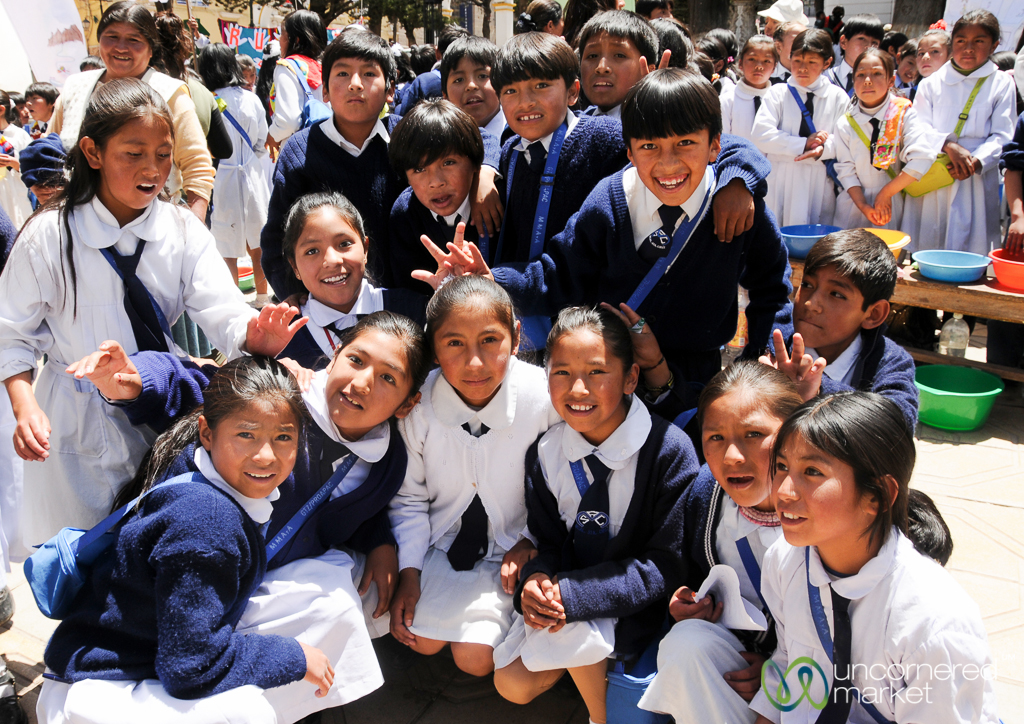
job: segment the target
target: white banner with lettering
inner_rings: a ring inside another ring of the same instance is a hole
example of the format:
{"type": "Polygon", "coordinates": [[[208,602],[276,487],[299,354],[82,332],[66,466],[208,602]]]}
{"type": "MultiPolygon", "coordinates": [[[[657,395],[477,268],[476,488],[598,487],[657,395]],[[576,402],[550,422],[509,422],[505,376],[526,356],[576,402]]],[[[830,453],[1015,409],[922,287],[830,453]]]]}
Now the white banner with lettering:
{"type": "Polygon", "coordinates": [[[0,0],[27,55],[36,81],[49,82],[61,87],[68,76],[79,72],[79,64],[88,53],[79,13],[74,0],[0,0]]]}

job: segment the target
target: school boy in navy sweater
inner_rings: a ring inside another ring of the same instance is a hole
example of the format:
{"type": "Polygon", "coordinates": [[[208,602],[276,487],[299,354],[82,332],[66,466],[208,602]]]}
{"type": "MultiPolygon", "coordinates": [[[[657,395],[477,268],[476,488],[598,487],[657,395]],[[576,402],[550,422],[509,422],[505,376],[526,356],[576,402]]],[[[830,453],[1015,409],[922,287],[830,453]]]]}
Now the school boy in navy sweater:
{"type": "MultiPolygon", "coordinates": [[[[262,266],[275,293],[280,299],[305,290],[292,273],[282,250],[284,221],[294,201],[308,193],[320,191],[339,191],[352,201],[362,216],[370,241],[368,268],[376,279],[385,280],[389,277],[387,258],[375,250],[373,242],[387,238],[389,211],[407,183],[390,167],[388,155],[390,136],[401,117],[393,115],[380,119],[381,111],[392,96],[397,70],[395,59],[386,42],[374,34],[361,31],[343,32],[329,44],[321,60],[325,73],[324,100],[332,105],[333,118],[294,134],[285,144],[277,163],[267,222],[261,235],[262,266]]],[[[498,162],[498,141],[491,137],[489,159],[493,167],[498,162]]],[[[482,185],[484,196],[493,184],[493,174],[489,174],[482,185]]]]}
{"type": "MultiPolygon", "coordinates": [[[[579,64],[574,52],[562,39],[546,33],[532,32],[516,35],[499,51],[491,76],[507,122],[516,134],[503,145],[499,170],[506,180],[502,187],[506,211],[499,240],[492,244],[487,262],[492,264],[533,261],[555,235],[561,232],[600,180],[622,169],[628,161],[620,122],[608,117],[577,116],[569,110],[579,96],[579,64]],[[547,213],[538,214],[538,204],[547,158],[557,138],[561,139],[547,213]]],[[[751,227],[754,216],[753,196],[764,196],[769,165],[761,154],[741,139],[731,139],[717,161],[718,191],[714,203],[716,235],[723,241],[731,241],[735,235],[751,227]]]]}
{"type": "Polygon", "coordinates": [[[497,46],[488,39],[477,36],[467,36],[452,43],[442,57],[440,69],[444,97],[471,116],[481,129],[499,138],[502,144],[514,134],[505,121],[497,94],[491,82],[491,73],[498,51],[497,46]]]}
{"type": "Polygon", "coordinates": [[[616,10],[598,13],[583,26],[579,39],[582,93],[591,104],[584,113],[588,115],[606,115],[618,119],[621,115],[621,105],[628,91],[645,75],[647,70],[656,67],[659,47],[658,36],[648,21],[636,13],[616,10]]]}
{"type": "Polygon", "coordinates": [[[775,365],[795,381],[804,399],[855,390],[876,392],[888,397],[900,407],[911,431],[915,430],[918,416],[919,394],[914,382],[915,364],[909,353],[883,334],[897,278],[895,257],[882,240],[867,230],[853,228],[828,235],[816,243],[805,259],[803,276],[798,288],[793,308],[793,333],[786,338],[781,329],[774,332],[773,347],[778,350],[784,338],[787,352],[763,360],[775,365]]]}
{"type": "MultiPolygon", "coordinates": [[[[791,314],[788,255],[773,218],[757,197],[753,227],[728,244],[718,243],[709,209],[710,197],[721,182],[711,165],[720,151],[721,117],[717,92],[703,77],[682,69],[654,70],[632,89],[623,106],[623,131],[633,166],[601,181],[539,261],[494,268],[493,277],[510,292],[523,315],[548,314],[566,305],[603,303],[628,305],[647,399],[661,416],[671,419],[695,407],[698,391],[720,368],[720,348],[734,336],[737,323],[737,284],[747,289],[751,300],[746,310],[750,340],[743,356],[754,358],[768,345],[773,323],[787,324],[791,314]],[[642,301],[636,293],[646,279],[651,287],[642,301]],[[673,236],[683,247],[674,257],[673,236]],[[666,271],[660,259],[671,261],[666,271]]],[[[472,259],[455,247],[451,257],[467,271],[486,273],[480,253],[471,247],[472,259]]]]}

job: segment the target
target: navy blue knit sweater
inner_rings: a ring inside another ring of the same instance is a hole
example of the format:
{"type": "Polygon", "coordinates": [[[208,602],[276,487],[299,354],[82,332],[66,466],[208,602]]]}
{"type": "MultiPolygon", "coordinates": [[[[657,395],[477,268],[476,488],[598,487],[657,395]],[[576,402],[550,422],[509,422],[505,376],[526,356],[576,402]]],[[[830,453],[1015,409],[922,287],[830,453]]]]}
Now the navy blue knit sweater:
{"type": "Polygon", "coordinates": [[[1012,139],[1010,143],[1004,145],[1000,160],[1000,168],[1005,170],[1020,171],[1024,171],[1024,112],[1018,118],[1018,119],[1012,139]]]}
{"type": "MultiPolygon", "coordinates": [[[[725,492],[712,475],[707,465],[703,465],[696,479],[684,495],[682,503],[685,517],[684,585],[697,592],[709,574],[711,567],[721,564],[717,550],[717,527],[720,520],[725,492]]],[[[777,643],[774,622],[770,611],[764,610],[769,626],[766,632],[733,631],[749,650],[769,656],[773,653],[777,643]]]]}
{"type": "MultiPolygon", "coordinates": [[[[388,504],[400,487],[405,474],[407,457],[405,448],[397,429],[392,426],[390,447],[382,460],[374,464],[366,481],[353,491],[323,503],[305,522],[298,532],[274,557],[268,565],[272,569],[297,559],[318,556],[330,548],[345,545],[366,554],[380,545],[395,544],[386,510],[388,504]]],[[[143,394],[123,408],[133,425],[147,425],[157,430],[166,429],[175,420],[203,403],[203,391],[218,368],[211,366],[201,368],[165,353],[143,352],[131,356],[143,379],[143,394]]],[[[305,447],[298,455],[292,475],[279,488],[281,496],[275,504],[267,535],[269,541],[326,481],[330,474],[332,460],[322,461],[325,433],[316,425],[308,425],[304,436],[305,447]]],[[[195,470],[191,460],[184,460],[184,468],[168,470],[168,476],[195,470]]]]}
{"type": "MultiPolygon", "coordinates": [[[[308,325],[298,330],[278,357],[292,359],[308,369],[315,370],[325,369],[330,360],[315,340],[308,325]]],[[[409,317],[421,327],[425,326],[425,311],[428,297],[416,292],[405,289],[383,289],[383,309],[409,317]]]]}
{"type": "Polygon", "coordinates": [[[691,442],[681,430],[658,417],[652,415],[652,429],[639,453],[634,492],[618,534],[609,542],[603,562],[588,568],[570,570],[571,542],[556,499],[548,487],[539,460],[537,442],[528,450],[526,462],[526,489],[529,530],[538,540],[538,556],[525,565],[514,598],[515,608],[521,612],[521,593],[526,578],[539,572],[558,579],[567,622],[617,617],[615,648],[617,652],[628,655],[639,653],[658,635],[665,621],[669,597],[683,582],[685,570],[682,560],[684,543],[683,493],[696,477],[699,465],[691,442]]]}
{"type": "Polygon", "coordinates": [[[442,96],[441,76],[439,70],[432,70],[419,75],[405,86],[399,93],[399,98],[396,104],[395,113],[399,115],[404,115],[416,105],[421,99],[438,98],[442,96]]]}
{"type": "MultiPolygon", "coordinates": [[[[580,209],[599,181],[621,170],[629,164],[619,120],[605,116],[580,115],[575,127],[565,140],[558,161],[548,220],[545,231],[545,250],[550,246],[550,240],[565,229],[570,217],[580,209]]],[[[506,202],[500,257],[497,251],[498,242],[492,240],[491,264],[529,261],[530,240],[539,194],[541,173],[533,172],[520,153],[509,193],[507,180],[500,186],[506,202]]],[[[770,172],[770,165],[751,143],[734,136],[722,136],[722,148],[715,165],[720,188],[739,177],[755,197],[763,197],[767,188],[765,180],[770,172]]],[[[502,146],[500,172],[506,180],[513,148],[520,142],[520,135],[514,135],[502,146]]]]}
{"type": "MultiPolygon", "coordinates": [[[[749,330],[748,351],[766,347],[778,317],[789,319],[791,312],[788,254],[772,215],[767,211],[761,198],[755,197],[755,220],[752,229],[727,244],[717,241],[712,214],[708,213],[675,262],[636,311],[650,324],[667,359],[686,369],[688,355],[706,355],[728,343],[735,334],[738,314],[737,284],[748,289],[750,300],[746,313],[749,330]]],[[[621,171],[600,182],[565,228],[548,246],[548,252],[535,262],[494,268],[494,278],[507,289],[523,315],[552,315],[565,306],[606,302],[616,306],[629,299],[651,267],[637,254],[621,171]]]]}
{"type": "Polygon", "coordinates": [[[274,635],[241,634],[233,631],[249,598],[261,582],[266,570],[265,542],[256,523],[228,496],[207,482],[183,482],[152,492],[117,532],[115,543],[93,568],[71,612],[58,626],[46,648],[44,662],[58,676],[72,682],[88,679],[137,680],[158,678],[170,696],[193,700],[251,684],[267,689],[302,679],[306,671],[305,657],[297,640],[274,635]]]}
{"type": "MultiPolygon", "coordinates": [[[[388,243],[385,252],[388,259],[392,278],[384,282],[389,286],[403,288],[431,296],[433,291],[429,284],[412,279],[411,273],[416,270],[434,271],[437,263],[421,243],[420,236],[427,235],[439,248],[444,249],[447,242],[444,230],[447,224],[436,219],[428,208],[421,203],[410,186],[400,194],[391,211],[388,243]]],[[[478,243],[480,238],[475,227],[469,225],[470,220],[466,218],[465,240],[478,243]]]]}
{"type": "Polygon", "coordinates": [[[18,230],[14,225],[5,211],[0,207],[0,273],[2,273],[13,247],[16,238],[18,234],[18,230]]]}

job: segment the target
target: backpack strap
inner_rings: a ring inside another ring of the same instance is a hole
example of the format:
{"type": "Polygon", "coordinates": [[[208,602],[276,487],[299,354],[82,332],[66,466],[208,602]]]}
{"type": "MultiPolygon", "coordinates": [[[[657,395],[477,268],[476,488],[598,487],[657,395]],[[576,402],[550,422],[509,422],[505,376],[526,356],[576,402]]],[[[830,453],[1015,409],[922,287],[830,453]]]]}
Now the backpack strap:
{"type": "Polygon", "coordinates": [[[977,81],[970,95],[962,112],[958,117],[958,121],[953,133],[958,139],[969,116],[970,111],[982,86],[989,76],[985,76],[977,81]]]}
{"type": "Polygon", "coordinates": [[[313,100],[313,96],[312,91],[298,61],[292,58],[289,58],[282,61],[286,66],[293,70],[298,79],[307,98],[307,102],[313,100]]]}

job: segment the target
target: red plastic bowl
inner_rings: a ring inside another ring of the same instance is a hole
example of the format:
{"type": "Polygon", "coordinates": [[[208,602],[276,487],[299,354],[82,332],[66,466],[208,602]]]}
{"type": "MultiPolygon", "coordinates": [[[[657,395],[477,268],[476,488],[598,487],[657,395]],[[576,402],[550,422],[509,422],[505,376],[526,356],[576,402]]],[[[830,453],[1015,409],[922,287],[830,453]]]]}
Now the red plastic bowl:
{"type": "Polygon", "coordinates": [[[992,260],[995,274],[999,283],[1016,290],[1024,291],[1024,254],[1018,255],[1010,255],[1003,249],[998,249],[990,252],[989,256],[992,260]]]}

